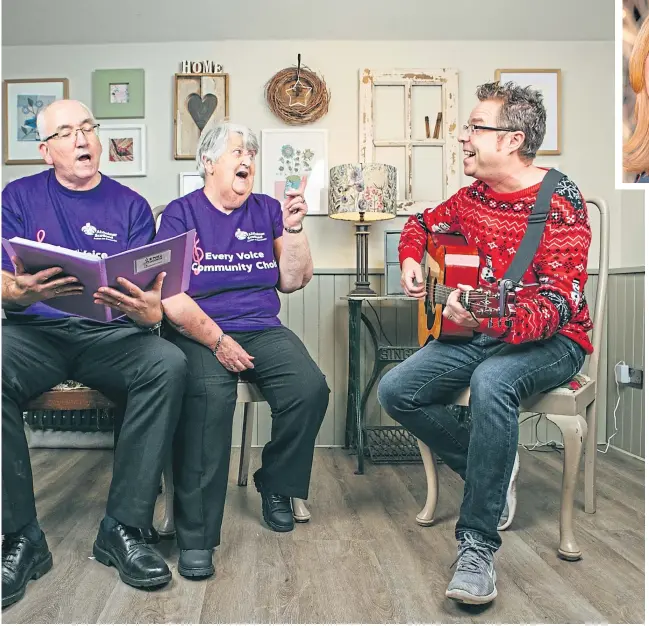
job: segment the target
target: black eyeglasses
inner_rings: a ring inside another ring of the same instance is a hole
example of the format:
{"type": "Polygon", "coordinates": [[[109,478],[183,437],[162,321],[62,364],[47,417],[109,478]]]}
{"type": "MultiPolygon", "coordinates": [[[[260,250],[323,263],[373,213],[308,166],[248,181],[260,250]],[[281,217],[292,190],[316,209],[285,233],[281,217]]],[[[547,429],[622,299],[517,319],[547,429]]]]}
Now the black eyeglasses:
{"type": "Polygon", "coordinates": [[[69,128],[56,132],[41,141],[46,142],[53,138],[64,140],[73,138],[76,140],[77,133],[81,131],[86,137],[90,134],[97,134],[97,130],[101,124],[97,123],[93,124],[87,123],[75,129],[69,128]]]}
{"type": "Polygon", "coordinates": [[[472,124],[466,124],[462,126],[463,132],[470,134],[474,134],[478,130],[489,130],[494,131],[513,132],[517,132],[518,129],[510,128],[504,128],[472,124]]]}

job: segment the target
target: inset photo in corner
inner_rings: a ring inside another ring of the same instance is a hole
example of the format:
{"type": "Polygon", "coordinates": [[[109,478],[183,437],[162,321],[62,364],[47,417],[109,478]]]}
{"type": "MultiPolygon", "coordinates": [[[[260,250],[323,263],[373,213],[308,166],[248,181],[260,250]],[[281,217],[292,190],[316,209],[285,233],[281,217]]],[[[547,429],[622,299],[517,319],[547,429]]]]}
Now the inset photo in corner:
{"type": "Polygon", "coordinates": [[[639,184],[649,184],[649,0],[618,0],[616,35],[616,73],[618,88],[616,92],[616,110],[617,114],[616,145],[617,160],[616,173],[616,187],[626,189],[638,188],[639,184]]]}

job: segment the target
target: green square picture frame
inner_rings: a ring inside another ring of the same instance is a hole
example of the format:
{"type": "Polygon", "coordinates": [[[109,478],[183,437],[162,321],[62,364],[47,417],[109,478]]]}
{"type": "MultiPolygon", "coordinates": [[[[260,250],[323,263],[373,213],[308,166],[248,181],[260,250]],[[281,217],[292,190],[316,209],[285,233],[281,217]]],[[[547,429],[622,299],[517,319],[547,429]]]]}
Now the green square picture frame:
{"type": "Polygon", "coordinates": [[[93,113],[97,119],[134,118],[143,118],[145,114],[145,108],[144,69],[109,69],[107,70],[95,70],[92,75],[92,91],[93,113]]]}

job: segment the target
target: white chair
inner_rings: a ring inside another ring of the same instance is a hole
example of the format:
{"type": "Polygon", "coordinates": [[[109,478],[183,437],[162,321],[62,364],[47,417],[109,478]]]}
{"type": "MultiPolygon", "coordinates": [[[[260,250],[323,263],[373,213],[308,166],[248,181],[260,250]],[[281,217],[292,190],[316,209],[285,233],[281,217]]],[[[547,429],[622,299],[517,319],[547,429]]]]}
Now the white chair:
{"type": "MultiPolygon", "coordinates": [[[[266,401],[255,384],[239,381],[237,388],[237,403],[244,403],[241,449],[240,453],[238,479],[237,484],[241,486],[247,486],[253,424],[252,411],[254,403],[266,401]]],[[[165,465],[163,474],[164,490],[164,512],[163,519],[157,530],[161,537],[169,537],[175,533],[173,506],[174,493],[173,484],[172,462],[170,458],[165,465]]],[[[312,517],[304,501],[298,498],[292,498],[293,517],[297,522],[308,522],[312,517]]]]}
{"type": "MultiPolygon", "coordinates": [[[[598,370],[605,314],[609,258],[609,214],[606,202],[600,198],[593,198],[585,201],[597,207],[600,214],[599,274],[593,320],[592,342],[594,350],[587,365],[587,382],[576,391],[561,388],[537,395],[523,402],[521,406],[522,411],[543,414],[561,430],[564,446],[564,461],[560,516],[560,541],[558,555],[565,560],[578,560],[583,555],[576,542],[573,529],[573,509],[575,489],[584,442],[586,438],[584,486],[585,496],[585,512],[594,513],[596,508],[595,475],[597,448],[596,425],[596,409],[598,370]]],[[[438,493],[438,480],[436,464],[431,451],[426,444],[418,440],[427,480],[427,499],[424,507],[415,519],[421,526],[433,525],[438,493]]],[[[455,404],[468,407],[470,394],[468,387],[457,396],[455,404]]]]}

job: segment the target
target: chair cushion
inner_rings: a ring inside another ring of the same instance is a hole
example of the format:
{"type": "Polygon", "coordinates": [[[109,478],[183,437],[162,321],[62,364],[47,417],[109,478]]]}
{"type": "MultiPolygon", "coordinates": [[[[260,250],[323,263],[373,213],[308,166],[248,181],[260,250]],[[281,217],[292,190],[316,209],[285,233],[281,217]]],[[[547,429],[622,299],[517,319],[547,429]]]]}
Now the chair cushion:
{"type": "Polygon", "coordinates": [[[592,381],[589,376],[579,373],[578,373],[569,380],[550,392],[551,393],[566,395],[570,395],[578,391],[592,381]]]}
{"type": "Polygon", "coordinates": [[[66,390],[84,388],[88,389],[88,387],[76,381],[71,380],[67,380],[61,383],[60,383],[52,388],[52,390],[66,390]]]}

